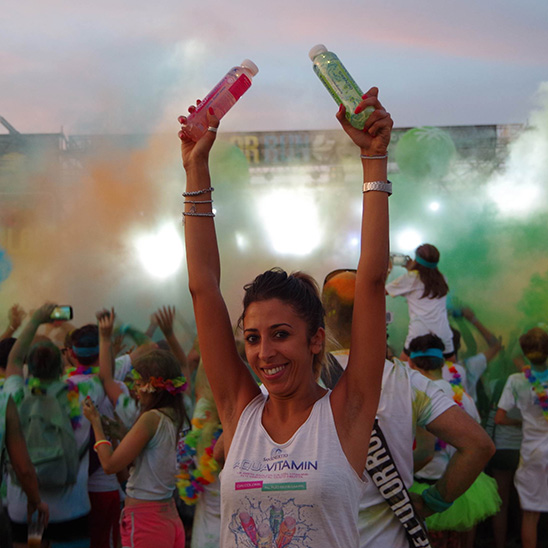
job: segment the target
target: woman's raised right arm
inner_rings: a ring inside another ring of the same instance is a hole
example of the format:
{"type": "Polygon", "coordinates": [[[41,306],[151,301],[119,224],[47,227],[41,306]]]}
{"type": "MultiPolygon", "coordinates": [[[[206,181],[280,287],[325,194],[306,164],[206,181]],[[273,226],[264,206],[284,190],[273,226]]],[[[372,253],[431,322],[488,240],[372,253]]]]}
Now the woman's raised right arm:
{"type": "MultiPolygon", "coordinates": [[[[260,391],[238,354],[228,311],[220,290],[220,260],[212,209],[212,192],[208,161],[210,152],[216,137],[216,131],[208,131],[196,143],[180,134],[183,163],[186,173],[185,210],[184,214],[186,255],[189,281],[202,359],[225,432],[231,438],[240,415],[244,408],[260,391]]],[[[207,114],[209,126],[216,130],[220,122],[211,111],[207,114]]],[[[182,116],[179,121],[184,124],[186,120],[182,116]]]]}

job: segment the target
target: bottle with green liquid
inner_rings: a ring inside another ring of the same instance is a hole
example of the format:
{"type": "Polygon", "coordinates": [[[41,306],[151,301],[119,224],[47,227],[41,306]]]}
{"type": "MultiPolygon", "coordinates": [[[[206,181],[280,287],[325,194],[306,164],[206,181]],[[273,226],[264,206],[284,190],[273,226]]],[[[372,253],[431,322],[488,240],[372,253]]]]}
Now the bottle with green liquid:
{"type": "Polygon", "coordinates": [[[362,130],[366,121],[370,114],[374,111],[374,107],[368,107],[358,114],[354,113],[355,109],[362,100],[363,93],[360,88],[336,55],[328,50],[322,43],[313,47],[309,52],[309,56],[313,63],[313,69],[338,105],[343,104],[346,109],[346,117],[354,127],[362,130]]]}

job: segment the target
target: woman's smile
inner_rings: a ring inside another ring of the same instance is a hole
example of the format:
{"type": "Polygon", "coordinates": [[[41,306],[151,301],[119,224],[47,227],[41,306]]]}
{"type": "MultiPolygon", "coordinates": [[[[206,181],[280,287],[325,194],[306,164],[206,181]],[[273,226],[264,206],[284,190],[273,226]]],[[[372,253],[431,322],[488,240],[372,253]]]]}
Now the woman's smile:
{"type": "Polygon", "coordinates": [[[295,389],[302,383],[314,381],[313,366],[314,353],[308,336],[307,325],[304,319],[295,312],[292,306],[278,299],[269,299],[251,303],[247,309],[244,320],[244,336],[248,361],[252,368],[263,382],[279,384],[275,381],[283,381],[283,387],[295,389]]]}

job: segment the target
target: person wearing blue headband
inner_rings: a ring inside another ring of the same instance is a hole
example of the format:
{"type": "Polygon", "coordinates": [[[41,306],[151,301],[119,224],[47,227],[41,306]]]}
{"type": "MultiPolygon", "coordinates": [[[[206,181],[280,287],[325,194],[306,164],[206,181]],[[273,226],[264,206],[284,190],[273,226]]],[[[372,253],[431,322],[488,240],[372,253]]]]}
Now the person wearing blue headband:
{"type": "Polygon", "coordinates": [[[454,350],[451,330],[448,319],[446,302],[449,289],[447,282],[443,274],[438,269],[440,254],[437,248],[430,244],[423,244],[416,249],[415,259],[408,262],[405,266],[407,272],[386,285],[386,293],[392,297],[403,296],[407,300],[410,320],[408,331],[401,356],[401,360],[406,360],[409,355],[409,343],[413,338],[429,333],[433,333],[440,337],[444,345],[444,357],[453,361],[454,350]]]}
{"type": "MultiPolygon", "coordinates": [[[[455,545],[464,547],[468,536],[472,537],[475,525],[498,511],[501,503],[495,480],[482,472],[489,458],[489,454],[474,453],[474,448],[466,455],[452,445],[437,439],[430,433],[421,428],[417,428],[415,457],[415,482],[411,488],[411,492],[420,494],[424,504],[436,513],[426,518],[426,524],[430,532],[433,547],[455,545]],[[454,501],[448,501],[442,495],[447,484],[466,481],[470,487],[454,501]],[[458,466],[454,465],[458,458],[458,466]]],[[[449,382],[442,378],[442,368],[445,362],[444,355],[444,345],[441,339],[432,333],[413,338],[409,346],[410,366],[432,381],[462,409],[479,424],[480,417],[472,398],[465,392],[458,372],[454,366],[450,367],[453,376],[449,382]]],[[[491,454],[495,448],[491,443],[491,454]]],[[[457,437],[453,443],[457,444],[457,437]]]]}
{"type": "MultiPolygon", "coordinates": [[[[413,520],[413,508],[409,505],[406,512],[402,513],[402,491],[390,490],[388,498],[382,487],[383,470],[389,471],[391,485],[395,484],[398,472],[402,487],[410,488],[413,483],[413,445],[417,426],[454,445],[457,449],[448,468],[450,475],[455,474],[459,481],[447,481],[441,478],[437,483],[444,501],[455,500],[470,487],[493,453],[493,444],[485,430],[453,401],[452,394],[448,396],[442,389],[420,372],[405,365],[397,359],[390,361],[386,359],[384,367],[381,395],[377,413],[378,423],[370,441],[368,476],[372,483],[361,498],[358,522],[360,537],[360,548],[408,548],[412,546],[423,546],[422,531],[413,520]]],[[[329,273],[324,283],[322,298],[326,312],[326,327],[330,333],[328,362],[330,373],[345,369],[350,352],[356,276],[356,270],[342,269],[329,273]]],[[[424,517],[436,511],[430,507],[426,508],[422,499],[416,494],[413,499],[414,508],[424,517]]],[[[434,356],[443,364],[443,349],[430,348],[422,352],[417,351],[416,355],[434,356]]],[[[327,388],[333,388],[337,381],[337,374],[325,375],[321,374],[327,388]]]]}
{"type": "MultiPolygon", "coordinates": [[[[116,475],[107,475],[101,466],[95,452],[90,452],[90,463],[88,485],[88,492],[91,504],[90,521],[90,548],[108,548],[111,537],[118,543],[119,533],[119,523],[121,507],[118,481],[116,475]]],[[[98,381],[99,365],[99,332],[96,324],[87,324],[77,329],[72,333],[70,353],[75,369],[67,371],[71,381],[82,382],[93,380],[98,381]]],[[[101,414],[114,420],[113,406],[104,393],[101,398],[95,402],[101,414]]],[[[100,386],[102,387],[101,382],[95,382],[100,386]]],[[[96,441],[93,437],[92,442],[96,441]]]]}

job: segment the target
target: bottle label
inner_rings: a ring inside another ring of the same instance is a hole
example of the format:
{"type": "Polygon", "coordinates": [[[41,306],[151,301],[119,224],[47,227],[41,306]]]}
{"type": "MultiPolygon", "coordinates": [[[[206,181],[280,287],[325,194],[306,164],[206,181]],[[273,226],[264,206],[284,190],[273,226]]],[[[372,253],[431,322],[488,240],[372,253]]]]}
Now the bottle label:
{"type": "Polygon", "coordinates": [[[325,73],[315,64],[313,68],[316,73],[337,102],[345,99],[357,105],[361,100],[362,93],[359,87],[347,71],[339,64],[335,63],[331,63],[324,68],[325,73]]]}
{"type": "Polygon", "coordinates": [[[235,103],[251,85],[251,80],[244,74],[238,75],[239,71],[237,66],[227,74],[212,90],[203,100],[193,113],[188,116],[186,126],[182,129],[187,135],[196,140],[207,130],[207,112],[210,106],[214,107],[215,115],[220,119],[224,116],[235,103]]]}
{"type": "Polygon", "coordinates": [[[351,123],[355,127],[362,130],[366,120],[374,109],[370,107],[358,114],[354,114],[355,109],[362,99],[362,91],[351,76],[340,62],[331,62],[321,66],[314,64],[312,68],[338,105],[342,103],[346,109],[346,117],[351,123]]]}
{"type": "Polygon", "coordinates": [[[234,97],[236,101],[250,88],[251,84],[251,80],[243,73],[236,81],[228,90],[234,97]]]}

